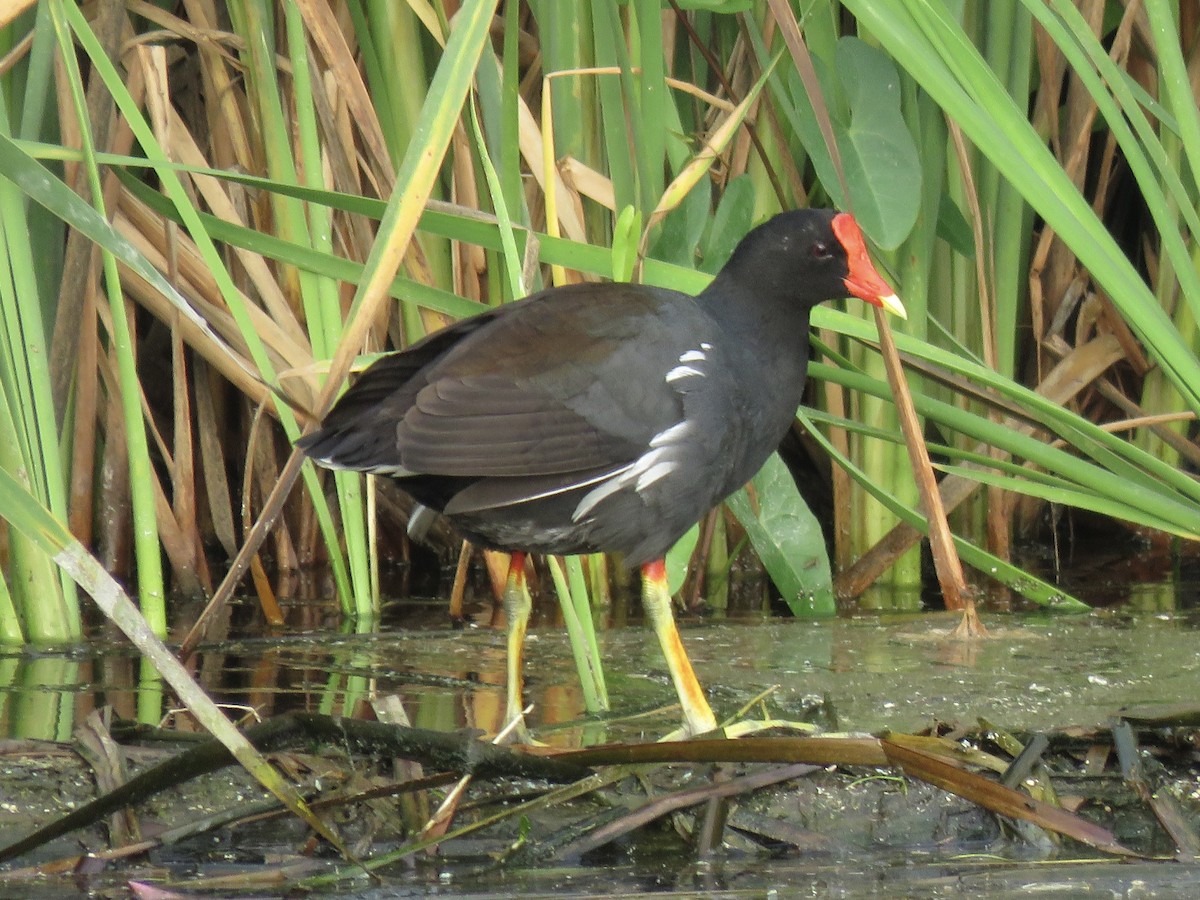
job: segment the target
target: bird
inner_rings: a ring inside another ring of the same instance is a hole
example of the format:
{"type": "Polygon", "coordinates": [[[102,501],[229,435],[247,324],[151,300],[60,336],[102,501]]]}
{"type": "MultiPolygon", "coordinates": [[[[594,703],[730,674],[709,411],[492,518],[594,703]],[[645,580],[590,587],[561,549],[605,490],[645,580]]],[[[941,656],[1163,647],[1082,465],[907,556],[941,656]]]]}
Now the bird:
{"type": "Polygon", "coordinates": [[[871,262],[861,228],[850,213],[811,208],[781,212],[744,235],[714,279],[696,296],[661,287],[615,282],[555,286],[454,323],[370,364],[299,446],[317,465],[389,476],[420,504],[443,514],[465,539],[479,547],[511,553],[504,595],[508,633],[507,716],[522,723],[521,655],[531,605],[524,580],[526,554],[614,553],[641,571],[643,608],[664,652],[689,736],[713,732],[717,722],[676,629],[664,559],[666,552],[694,523],[753,477],[788,432],[802,397],[808,364],[810,312],[820,302],[853,296],[906,319],[905,307],[871,262]]]}

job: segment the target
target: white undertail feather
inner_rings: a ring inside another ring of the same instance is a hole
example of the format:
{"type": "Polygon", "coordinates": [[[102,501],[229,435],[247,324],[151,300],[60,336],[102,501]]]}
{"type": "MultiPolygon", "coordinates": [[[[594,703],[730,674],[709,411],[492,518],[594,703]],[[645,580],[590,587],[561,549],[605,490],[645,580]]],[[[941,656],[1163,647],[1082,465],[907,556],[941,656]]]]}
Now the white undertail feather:
{"type": "Polygon", "coordinates": [[[414,540],[423,540],[437,518],[437,511],[426,506],[418,503],[412,509],[406,531],[409,537],[414,540]]]}
{"type": "Polygon", "coordinates": [[[379,464],[368,467],[344,465],[333,459],[322,457],[310,457],[313,462],[325,468],[340,471],[353,471],[367,474],[393,477],[398,478],[410,477],[416,474],[400,465],[379,464]]]}

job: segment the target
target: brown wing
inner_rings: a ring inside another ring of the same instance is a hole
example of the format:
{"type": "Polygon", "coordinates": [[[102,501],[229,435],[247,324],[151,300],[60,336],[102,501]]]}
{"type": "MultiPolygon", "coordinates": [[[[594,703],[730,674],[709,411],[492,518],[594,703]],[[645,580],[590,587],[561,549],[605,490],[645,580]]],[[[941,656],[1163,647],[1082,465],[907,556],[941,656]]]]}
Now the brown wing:
{"type": "Polygon", "coordinates": [[[675,364],[679,346],[687,346],[688,312],[698,314],[691,298],[672,292],[633,287],[582,285],[556,291],[543,303],[534,298],[471,335],[422,373],[424,383],[398,425],[395,434],[402,467],[407,473],[479,478],[549,476],[577,473],[584,477],[632,463],[656,434],[678,421],[682,414],[681,396],[660,376],[633,378],[633,364],[665,343],[665,357],[675,364]],[[665,307],[681,307],[686,314],[669,316],[674,327],[666,326],[665,307]]]}

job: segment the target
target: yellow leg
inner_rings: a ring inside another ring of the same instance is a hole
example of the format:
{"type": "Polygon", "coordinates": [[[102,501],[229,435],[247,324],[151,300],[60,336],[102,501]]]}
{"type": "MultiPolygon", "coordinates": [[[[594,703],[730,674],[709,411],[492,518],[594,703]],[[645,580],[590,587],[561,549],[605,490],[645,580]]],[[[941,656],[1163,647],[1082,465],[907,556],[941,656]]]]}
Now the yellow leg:
{"type": "Polygon", "coordinates": [[[511,557],[503,598],[507,629],[507,654],[506,703],[505,726],[515,719],[520,721],[514,733],[518,740],[528,743],[528,735],[523,718],[523,648],[532,605],[525,578],[524,563],[524,553],[514,553],[511,557]]]}
{"type": "Polygon", "coordinates": [[[664,562],[660,559],[642,566],[643,586],[643,608],[657,635],[682,707],[686,729],[693,736],[716,730],[716,720],[683,647],[674,619],[664,562]]]}

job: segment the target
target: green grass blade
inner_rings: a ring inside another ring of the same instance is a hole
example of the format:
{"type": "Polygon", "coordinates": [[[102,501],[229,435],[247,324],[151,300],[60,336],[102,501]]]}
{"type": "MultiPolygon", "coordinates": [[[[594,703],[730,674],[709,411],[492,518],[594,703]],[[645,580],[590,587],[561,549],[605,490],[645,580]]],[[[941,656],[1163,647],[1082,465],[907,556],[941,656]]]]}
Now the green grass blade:
{"type": "Polygon", "coordinates": [[[1024,108],[1018,107],[940,1],[926,0],[900,5],[882,0],[846,0],[845,5],[960,126],[970,139],[1068,245],[1115,304],[1193,410],[1200,412],[1200,363],[1158,304],[1145,283],[1026,119],[1024,108]]]}
{"type": "MultiPolygon", "coordinates": [[[[1054,586],[985,551],[957,535],[954,542],[963,561],[994,578],[1037,604],[1069,611],[1086,611],[1090,607],[1054,586]]],[[[897,502],[867,478],[862,470],[837,450],[807,418],[802,409],[797,416],[814,437],[838,463],[899,518],[923,533],[927,533],[927,523],[922,515],[897,502]]]]}
{"type": "MultiPolygon", "coordinates": [[[[167,633],[166,594],[154,488],[155,480],[141,404],[141,387],[128,315],[114,255],[104,252],[102,256],[104,283],[110,310],[110,336],[116,361],[130,478],[130,494],[140,607],[156,636],[163,639],[167,633]]],[[[98,213],[104,217],[103,189],[91,139],[92,132],[83,87],[65,14],[74,5],[57,0],[53,8],[53,18],[66,70],[66,79],[80,130],[88,187],[98,213]]]]}

